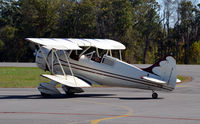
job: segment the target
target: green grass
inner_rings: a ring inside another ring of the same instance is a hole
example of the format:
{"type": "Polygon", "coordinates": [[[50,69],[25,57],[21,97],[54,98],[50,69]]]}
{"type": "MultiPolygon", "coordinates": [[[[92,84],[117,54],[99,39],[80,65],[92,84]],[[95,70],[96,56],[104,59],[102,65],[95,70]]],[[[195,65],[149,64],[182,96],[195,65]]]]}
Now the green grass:
{"type": "Polygon", "coordinates": [[[180,75],[178,75],[177,77],[180,81],[181,79],[181,83],[192,81],[192,77],[180,75]]]}
{"type": "MultiPolygon", "coordinates": [[[[37,87],[39,83],[44,82],[49,82],[49,80],[44,78],[39,75],[42,74],[48,74],[48,72],[45,72],[38,68],[34,67],[0,67],[0,87],[3,88],[18,88],[37,87]]],[[[178,78],[179,79],[183,82],[186,82],[192,80],[191,77],[179,75],[178,78]]],[[[103,87],[100,85],[93,85],[96,87],[103,87]]],[[[58,85],[59,88],[62,85],[58,85]]]]}
{"type": "Polygon", "coordinates": [[[48,82],[50,81],[46,79],[41,77],[40,74],[42,74],[47,73],[38,68],[24,67],[0,67],[0,87],[7,88],[18,88],[33,87],[37,87],[37,85],[41,82],[48,82]]]}
{"type": "Polygon", "coordinates": [[[178,79],[182,81],[186,80],[186,77],[182,76],[178,75],[180,76],[177,76],[178,79]]]}

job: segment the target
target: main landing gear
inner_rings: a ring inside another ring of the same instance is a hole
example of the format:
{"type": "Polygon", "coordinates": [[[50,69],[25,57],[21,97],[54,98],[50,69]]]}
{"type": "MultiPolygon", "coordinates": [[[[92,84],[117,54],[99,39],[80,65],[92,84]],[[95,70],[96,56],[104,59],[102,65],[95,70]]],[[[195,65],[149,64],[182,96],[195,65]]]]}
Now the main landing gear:
{"type": "MultiPolygon", "coordinates": [[[[61,95],[61,93],[56,87],[56,86],[58,83],[54,81],[49,82],[51,83],[45,83],[47,82],[41,83],[38,85],[38,89],[43,97],[51,97],[53,95],[61,95]]],[[[70,87],[63,85],[62,84],[62,88],[65,92],[67,94],[65,95],[72,96],[76,93],[80,93],[84,92],[84,90],[78,87],[70,87]]]]}
{"type": "Polygon", "coordinates": [[[74,88],[75,87],[69,87],[65,85],[62,85],[62,89],[65,91],[66,95],[71,96],[72,96],[76,93],[80,93],[84,92],[84,90],[78,87],[74,88]]]}
{"type": "Polygon", "coordinates": [[[152,97],[153,99],[157,99],[158,98],[158,94],[156,92],[152,91],[152,97]]]}

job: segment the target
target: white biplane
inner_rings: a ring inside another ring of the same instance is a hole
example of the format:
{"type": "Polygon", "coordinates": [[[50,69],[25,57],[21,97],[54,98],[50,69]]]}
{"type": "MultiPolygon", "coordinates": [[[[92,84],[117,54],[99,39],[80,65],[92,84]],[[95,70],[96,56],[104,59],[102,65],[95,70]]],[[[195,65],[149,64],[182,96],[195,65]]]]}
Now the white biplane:
{"type": "Polygon", "coordinates": [[[82,88],[85,87],[91,87],[93,83],[96,83],[102,85],[121,87],[134,88],[144,89],[148,90],[152,90],[152,98],[157,98],[158,94],[154,91],[170,91],[174,90],[177,81],[176,62],[172,56],[168,56],[161,60],[157,62],[153,65],[147,68],[139,68],[135,66],[122,61],[121,50],[125,49],[124,45],[116,41],[108,39],[91,39],[57,38],[26,38],[26,40],[30,41],[38,45],[39,49],[36,55],[36,62],[39,68],[43,70],[48,70],[51,74],[43,74],[40,76],[50,79],[50,83],[39,83],[38,89],[41,93],[42,96],[45,96],[57,94],[61,94],[59,90],[55,87],[58,83],[62,84],[62,88],[66,93],[68,95],[72,95],[75,93],[79,93],[84,92],[82,88]],[[119,50],[119,59],[112,56],[112,50],[119,50]]]}

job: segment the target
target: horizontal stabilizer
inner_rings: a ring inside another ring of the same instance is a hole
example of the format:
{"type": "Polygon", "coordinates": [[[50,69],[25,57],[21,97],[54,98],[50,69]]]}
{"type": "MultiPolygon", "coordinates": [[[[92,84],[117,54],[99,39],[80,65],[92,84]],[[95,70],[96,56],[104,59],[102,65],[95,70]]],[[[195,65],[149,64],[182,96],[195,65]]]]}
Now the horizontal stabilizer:
{"type": "Polygon", "coordinates": [[[144,77],[140,77],[143,79],[147,81],[148,81],[160,84],[167,84],[167,82],[153,78],[149,77],[142,76],[144,77]]]}
{"type": "Polygon", "coordinates": [[[91,87],[91,85],[90,85],[84,81],[80,79],[77,77],[69,75],[63,76],[65,75],[52,75],[42,74],[41,76],[49,79],[62,84],[65,85],[69,86],[70,87],[91,87]]]}
{"type": "Polygon", "coordinates": [[[176,81],[176,83],[181,83],[182,81],[181,80],[177,78],[176,81]]]}

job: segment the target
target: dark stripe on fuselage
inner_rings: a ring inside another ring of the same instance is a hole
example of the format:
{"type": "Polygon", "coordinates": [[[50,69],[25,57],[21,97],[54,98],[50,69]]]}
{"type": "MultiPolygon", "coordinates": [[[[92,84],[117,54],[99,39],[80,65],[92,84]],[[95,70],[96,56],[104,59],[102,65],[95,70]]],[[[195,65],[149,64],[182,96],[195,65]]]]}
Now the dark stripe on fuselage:
{"type": "MultiPolygon", "coordinates": [[[[110,77],[115,78],[122,80],[128,81],[131,82],[139,83],[150,86],[159,88],[164,89],[170,91],[174,90],[172,89],[174,88],[164,86],[159,84],[157,84],[150,82],[142,80],[137,79],[130,77],[125,76],[112,73],[96,69],[80,65],[73,63],[69,63],[72,65],[78,66],[83,68],[80,68],[72,66],[72,68],[88,72],[97,74],[110,77]],[[101,74],[103,73],[107,73],[105,74],[101,74]],[[84,68],[86,69],[81,69],[84,68]],[[94,72],[97,71],[99,72],[94,72]],[[127,78],[129,79],[124,79],[127,78]],[[101,73],[99,73],[100,71],[101,73]],[[93,71],[94,70],[96,71],[93,71]]],[[[69,65],[64,64],[61,65],[69,67],[67,66],[69,65]]],[[[61,61],[66,63],[66,61],[61,60],[61,61]]],[[[57,64],[53,64],[55,65],[59,65],[58,62],[57,64]]]]}

